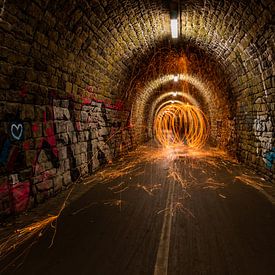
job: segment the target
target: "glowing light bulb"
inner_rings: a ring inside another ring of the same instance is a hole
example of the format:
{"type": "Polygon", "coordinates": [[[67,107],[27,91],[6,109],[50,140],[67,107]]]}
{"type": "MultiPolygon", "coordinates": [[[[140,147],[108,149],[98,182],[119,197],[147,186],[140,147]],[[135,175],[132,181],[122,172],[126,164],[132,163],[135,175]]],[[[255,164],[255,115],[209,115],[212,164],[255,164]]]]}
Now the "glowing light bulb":
{"type": "Polygon", "coordinates": [[[173,92],[173,96],[176,97],[177,96],[177,92],[173,92]]]}
{"type": "Polygon", "coordinates": [[[177,76],[176,74],[174,77],[174,82],[178,82],[179,78],[178,74],[177,76]]]}
{"type": "Polygon", "coordinates": [[[178,38],[178,23],[177,19],[171,19],[171,30],[172,38],[178,38]]]}

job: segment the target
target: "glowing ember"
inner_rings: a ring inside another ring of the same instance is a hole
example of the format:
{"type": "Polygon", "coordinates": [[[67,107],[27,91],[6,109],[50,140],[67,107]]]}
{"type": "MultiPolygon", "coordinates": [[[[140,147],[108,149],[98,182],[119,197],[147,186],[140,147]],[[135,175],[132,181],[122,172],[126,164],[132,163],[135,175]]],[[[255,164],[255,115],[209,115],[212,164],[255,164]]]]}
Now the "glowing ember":
{"type": "MultiPolygon", "coordinates": [[[[31,248],[33,244],[37,241],[37,237],[41,237],[50,224],[54,229],[56,225],[53,225],[56,221],[59,216],[60,215],[56,215],[54,216],[50,216],[47,218],[43,220],[34,223],[21,229],[16,230],[13,234],[9,236],[4,239],[1,239],[0,246],[0,258],[1,260],[8,256],[9,255],[16,249],[25,243],[30,240],[32,240],[30,245],[28,245],[26,249],[16,257],[4,268],[0,270],[0,272],[3,272],[7,267],[15,262],[31,248]]],[[[53,243],[53,238],[52,241],[53,243]]]]}

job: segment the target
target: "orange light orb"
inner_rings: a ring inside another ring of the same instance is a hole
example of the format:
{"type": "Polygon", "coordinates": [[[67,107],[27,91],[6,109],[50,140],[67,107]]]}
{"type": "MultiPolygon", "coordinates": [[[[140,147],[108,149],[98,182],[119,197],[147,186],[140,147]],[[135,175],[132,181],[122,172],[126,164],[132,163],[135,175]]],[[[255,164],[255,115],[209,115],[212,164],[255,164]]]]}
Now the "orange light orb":
{"type": "Polygon", "coordinates": [[[159,142],[165,147],[177,146],[182,145],[186,145],[190,147],[200,148],[205,145],[206,142],[209,135],[209,124],[207,119],[203,112],[197,107],[192,105],[177,102],[172,104],[167,105],[160,110],[157,114],[154,125],[156,137],[159,142]]]}

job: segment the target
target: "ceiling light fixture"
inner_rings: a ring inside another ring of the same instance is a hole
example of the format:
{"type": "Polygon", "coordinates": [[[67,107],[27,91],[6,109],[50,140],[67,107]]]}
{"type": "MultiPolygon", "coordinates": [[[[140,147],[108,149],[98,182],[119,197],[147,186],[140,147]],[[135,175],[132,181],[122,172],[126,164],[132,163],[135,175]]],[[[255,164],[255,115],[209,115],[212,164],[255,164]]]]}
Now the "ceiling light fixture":
{"type": "Polygon", "coordinates": [[[172,37],[173,39],[178,38],[178,20],[176,19],[171,19],[171,31],[172,37]]]}
{"type": "Polygon", "coordinates": [[[178,16],[179,4],[178,0],[171,0],[170,5],[170,9],[171,31],[171,35],[173,39],[178,38],[179,34],[178,33],[178,16]]]}

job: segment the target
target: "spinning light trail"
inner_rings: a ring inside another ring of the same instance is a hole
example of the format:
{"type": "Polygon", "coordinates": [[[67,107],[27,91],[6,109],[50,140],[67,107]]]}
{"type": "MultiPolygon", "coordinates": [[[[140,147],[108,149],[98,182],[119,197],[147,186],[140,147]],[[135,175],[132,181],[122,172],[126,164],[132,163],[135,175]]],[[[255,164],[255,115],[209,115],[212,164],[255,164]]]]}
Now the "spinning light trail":
{"type": "Polygon", "coordinates": [[[209,133],[209,126],[207,118],[204,114],[199,108],[192,105],[177,102],[164,106],[158,113],[155,122],[155,129],[156,137],[161,144],[165,147],[184,145],[191,147],[201,148],[205,143],[208,137],[209,133]]]}

